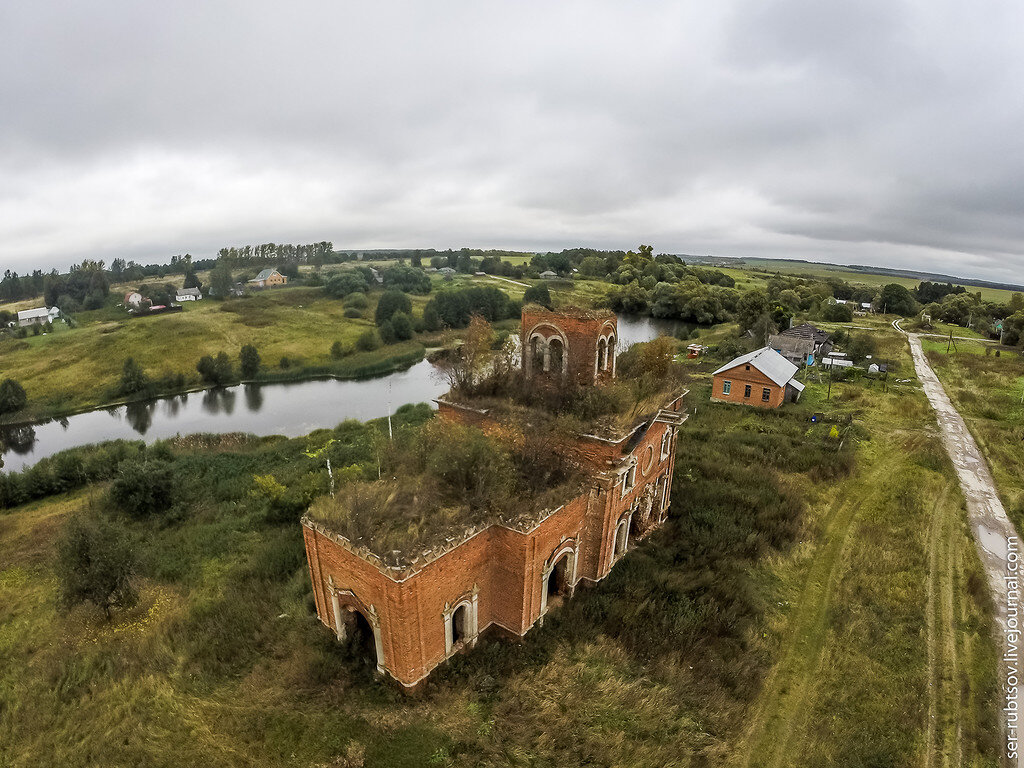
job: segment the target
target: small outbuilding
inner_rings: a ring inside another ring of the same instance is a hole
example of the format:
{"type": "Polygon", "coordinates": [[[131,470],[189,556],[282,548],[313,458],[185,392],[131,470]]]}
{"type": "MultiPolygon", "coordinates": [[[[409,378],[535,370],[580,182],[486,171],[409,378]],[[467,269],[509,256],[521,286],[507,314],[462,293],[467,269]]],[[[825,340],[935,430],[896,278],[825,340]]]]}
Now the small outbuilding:
{"type": "Polygon", "coordinates": [[[770,347],[764,347],[736,358],[713,372],[712,400],[747,404],[765,408],[778,408],[785,402],[798,400],[805,386],[794,378],[799,368],[770,347]]]}
{"type": "Polygon", "coordinates": [[[549,280],[558,279],[558,274],[550,270],[548,270],[539,274],[542,279],[549,280]]]}

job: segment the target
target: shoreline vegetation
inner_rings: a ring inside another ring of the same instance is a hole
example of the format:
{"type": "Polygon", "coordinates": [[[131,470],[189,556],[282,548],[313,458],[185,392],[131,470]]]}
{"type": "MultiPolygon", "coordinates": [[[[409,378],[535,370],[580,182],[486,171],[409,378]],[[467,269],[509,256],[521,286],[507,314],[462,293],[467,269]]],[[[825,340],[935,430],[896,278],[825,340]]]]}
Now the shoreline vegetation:
{"type": "Polygon", "coordinates": [[[303,366],[283,371],[263,371],[250,378],[237,377],[222,384],[198,384],[182,387],[153,388],[145,393],[127,397],[117,396],[98,402],[61,410],[28,407],[14,414],[0,415],[0,426],[30,426],[86,413],[217,389],[248,385],[268,385],[306,382],[331,379],[339,381],[367,380],[406,370],[427,358],[428,348],[419,342],[406,342],[370,352],[357,353],[336,364],[303,366]]]}

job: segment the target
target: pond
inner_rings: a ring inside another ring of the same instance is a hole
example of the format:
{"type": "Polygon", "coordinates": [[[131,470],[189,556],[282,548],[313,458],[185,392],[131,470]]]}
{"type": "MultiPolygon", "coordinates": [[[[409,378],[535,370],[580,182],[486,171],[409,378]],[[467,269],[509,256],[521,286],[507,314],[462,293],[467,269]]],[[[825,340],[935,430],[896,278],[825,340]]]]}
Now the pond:
{"type": "MultiPolygon", "coordinates": [[[[366,420],[381,417],[407,403],[430,402],[449,388],[434,366],[425,360],[407,369],[374,379],[340,381],[332,379],[261,385],[241,385],[174,396],[93,411],[30,426],[0,427],[0,443],[4,465],[1,471],[17,471],[67,448],[114,439],[143,439],[149,442],[181,434],[239,432],[267,435],[301,436],[319,428],[330,428],[347,419],[366,420]]],[[[644,317],[619,316],[620,348],[676,331],[678,324],[644,317]]]]}

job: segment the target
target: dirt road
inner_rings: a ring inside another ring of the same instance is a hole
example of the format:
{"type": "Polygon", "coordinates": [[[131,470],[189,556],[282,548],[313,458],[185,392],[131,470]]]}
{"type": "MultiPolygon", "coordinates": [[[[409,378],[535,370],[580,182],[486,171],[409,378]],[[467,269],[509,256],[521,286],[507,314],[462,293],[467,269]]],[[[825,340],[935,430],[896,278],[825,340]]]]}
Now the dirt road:
{"type": "MultiPolygon", "coordinates": [[[[1000,683],[1003,687],[1004,696],[999,705],[1000,711],[1014,701],[1018,714],[1024,701],[1021,695],[1022,667],[1019,640],[1011,644],[1007,632],[1008,628],[1020,629],[1019,594],[1012,594],[1007,580],[1009,543],[1013,539],[1016,556],[1020,556],[1021,544],[1000,500],[988,465],[966,425],[948,397],[927,359],[916,334],[908,334],[916,371],[939,422],[945,447],[954,465],[967,505],[969,522],[979,556],[986,573],[993,599],[1003,655],[1001,659],[1000,683]],[[1005,696],[1008,679],[1012,685],[1017,679],[1017,696],[1008,700],[1005,696]],[[1014,597],[1013,610],[1007,616],[1010,597],[1014,597]]],[[[1024,768],[1024,751],[1018,749],[1015,764],[1024,768]]],[[[1000,718],[1005,729],[1008,723],[1004,710],[1000,718]]],[[[1011,732],[1008,737],[1016,737],[1018,733],[1011,732]]],[[[902,331],[897,322],[893,326],[902,331]]]]}

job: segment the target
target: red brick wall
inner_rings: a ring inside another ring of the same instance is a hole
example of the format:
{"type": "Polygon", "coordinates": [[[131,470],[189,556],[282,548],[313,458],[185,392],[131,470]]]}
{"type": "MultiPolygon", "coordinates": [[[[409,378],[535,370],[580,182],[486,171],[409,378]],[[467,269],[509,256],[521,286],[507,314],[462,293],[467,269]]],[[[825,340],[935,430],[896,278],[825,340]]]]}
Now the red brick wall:
{"type": "MultiPolygon", "coordinates": [[[[335,624],[328,581],[331,577],[337,589],[353,591],[358,601],[352,603],[365,614],[372,603],[380,620],[384,667],[400,682],[413,686],[446,658],[444,610],[446,603],[452,606],[478,588],[478,629],[482,631],[493,623],[522,635],[541,617],[543,572],[552,555],[568,541],[577,546],[577,579],[602,579],[611,568],[616,526],[623,513],[636,503],[646,486],[674,468],[674,442],[666,459],[661,457],[661,439],[670,425],[656,421],[648,427],[631,452],[638,460],[634,487],[623,496],[620,485],[613,485],[614,471],[631,458],[621,453],[626,441],[613,444],[581,438],[573,448],[599,468],[588,491],[565,504],[527,533],[492,525],[399,582],[381,568],[307,525],[303,531],[310,573],[319,617],[333,632],[335,624]]],[[[441,403],[441,417],[485,427],[498,425],[487,415],[441,403]]],[[[654,500],[656,513],[660,511],[660,494],[654,500]]],[[[678,410],[679,398],[669,408],[678,410]]]]}
{"type": "MultiPolygon", "coordinates": [[[[537,333],[547,339],[564,336],[566,341],[568,362],[568,377],[583,385],[595,384],[595,370],[598,352],[598,341],[601,336],[610,333],[617,339],[617,317],[612,313],[559,313],[532,307],[523,309],[521,320],[521,340],[525,370],[530,352],[530,338],[537,333]]],[[[601,372],[600,380],[611,376],[611,366],[606,373],[601,372]]]]}
{"type": "Polygon", "coordinates": [[[785,395],[785,388],[780,386],[752,366],[747,371],[742,365],[716,375],[713,379],[712,399],[728,402],[743,403],[759,407],[776,408],[783,404],[785,395]],[[766,402],[762,400],[762,388],[768,388],[771,392],[770,399],[766,402]],[[731,381],[731,392],[727,395],[723,392],[724,381],[731,381]],[[749,398],[744,397],[745,385],[751,385],[751,394],[749,398]]]}

